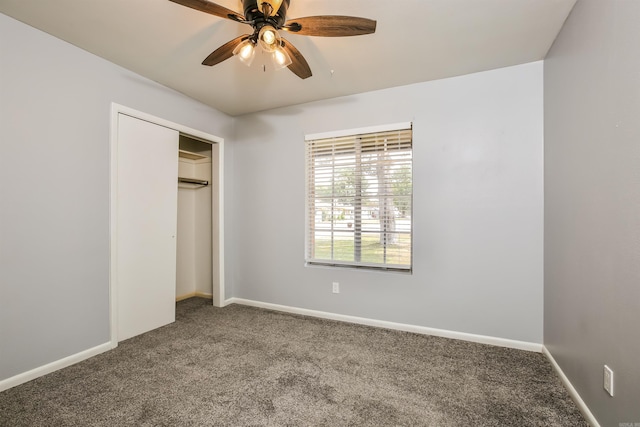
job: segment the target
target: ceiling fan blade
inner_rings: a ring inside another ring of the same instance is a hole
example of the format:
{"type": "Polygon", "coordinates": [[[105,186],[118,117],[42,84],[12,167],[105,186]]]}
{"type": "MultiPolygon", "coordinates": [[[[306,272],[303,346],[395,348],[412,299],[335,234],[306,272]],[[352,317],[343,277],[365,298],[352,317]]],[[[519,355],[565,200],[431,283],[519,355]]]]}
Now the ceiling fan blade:
{"type": "Polygon", "coordinates": [[[246,34],[234,39],[228,42],[221,46],[210,54],[202,63],[202,65],[212,66],[224,61],[229,58],[233,56],[233,51],[237,45],[251,36],[246,34]]]}
{"type": "Polygon", "coordinates": [[[283,27],[284,30],[297,34],[311,36],[336,37],[362,35],[374,33],[376,28],[376,21],[364,18],[347,16],[335,16],[328,15],[324,16],[316,16],[299,18],[287,21],[283,27]]]}
{"type": "Polygon", "coordinates": [[[307,62],[303,56],[296,47],[292,45],[289,41],[282,39],[281,44],[290,57],[292,62],[288,67],[292,72],[302,79],[305,79],[312,76],[311,70],[307,62]]]}
{"type": "Polygon", "coordinates": [[[211,2],[206,0],[169,0],[175,3],[200,11],[214,15],[222,18],[229,19],[242,22],[244,21],[244,17],[238,13],[224,7],[211,2]]]}

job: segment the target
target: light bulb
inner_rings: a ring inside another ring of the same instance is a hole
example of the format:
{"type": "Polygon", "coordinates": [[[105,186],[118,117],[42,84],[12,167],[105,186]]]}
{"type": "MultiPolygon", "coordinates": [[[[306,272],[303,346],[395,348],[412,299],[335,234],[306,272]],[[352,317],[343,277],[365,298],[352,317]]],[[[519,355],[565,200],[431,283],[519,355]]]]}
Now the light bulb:
{"type": "Polygon", "coordinates": [[[245,60],[249,59],[252,55],[254,50],[252,45],[248,44],[247,44],[240,49],[239,56],[244,60],[245,60]]]}
{"type": "Polygon", "coordinates": [[[273,54],[274,68],[279,69],[289,66],[292,62],[291,58],[285,50],[281,47],[277,47],[273,54]]]}
{"type": "Polygon", "coordinates": [[[255,56],[255,50],[253,42],[252,43],[250,39],[246,39],[239,44],[233,51],[233,55],[237,56],[242,62],[248,66],[250,66],[255,56]]]}
{"type": "Polygon", "coordinates": [[[270,30],[264,32],[263,37],[264,42],[268,44],[268,45],[272,45],[274,42],[276,38],[274,32],[270,30]]]}
{"type": "Polygon", "coordinates": [[[274,27],[269,25],[264,25],[261,29],[258,36],[259,43],[263,50],[269,53],[271,53],[279,46],[281,37],[277,31],[274,27]]]}

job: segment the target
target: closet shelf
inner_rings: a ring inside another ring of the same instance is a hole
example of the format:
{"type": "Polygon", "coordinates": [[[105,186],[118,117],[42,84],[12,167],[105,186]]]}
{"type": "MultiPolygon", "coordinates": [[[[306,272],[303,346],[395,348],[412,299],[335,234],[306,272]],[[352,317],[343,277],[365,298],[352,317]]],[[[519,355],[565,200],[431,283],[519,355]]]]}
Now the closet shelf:
{"type": "Polygon", "coordinates": [[[207,159],[208,157],[204,155],[180,149],[179,150],[179,157],[185,158],[193,160],[198,160],[207,159]]]}
{"type": "Polygon", "coordinates": [[[210,181],[191,178],[182,177],[178,177],[178,182],[181,183],[195,184],[204,186],[208,186],[210,181]]]}

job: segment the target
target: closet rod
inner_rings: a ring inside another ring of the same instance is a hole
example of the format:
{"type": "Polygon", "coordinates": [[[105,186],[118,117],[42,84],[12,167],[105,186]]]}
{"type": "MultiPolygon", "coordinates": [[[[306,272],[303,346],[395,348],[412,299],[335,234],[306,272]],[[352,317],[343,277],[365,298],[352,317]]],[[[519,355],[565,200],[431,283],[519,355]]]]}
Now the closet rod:
{"type": "Polygon", "coordinates": [[[178,182],[181,183],[197,184],[198,185],[206,186],[210,183],[206,180],[201,180],[197,179],[189,178],[178,177],[178,182]]]}

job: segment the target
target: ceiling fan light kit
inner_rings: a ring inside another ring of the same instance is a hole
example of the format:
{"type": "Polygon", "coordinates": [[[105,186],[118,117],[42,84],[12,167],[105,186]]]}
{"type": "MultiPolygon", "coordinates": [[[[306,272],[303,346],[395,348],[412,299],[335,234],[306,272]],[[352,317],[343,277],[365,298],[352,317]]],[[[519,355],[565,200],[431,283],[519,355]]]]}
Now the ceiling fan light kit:
{"type": "Polygon", "coordinates": [[[214,51],[203,61],[203,65],[212,66],[234,56],[249,67],[255,56],[255,50],[258,45],[263,52],[270,53],[275,69],[287,67],[302,80],[311,77],[312,73],[308,64],[300,52],[288,41],[283,38],[278,31],[282,30],[300,35],[313,36],[336,37],[370,34],[375,33],[376,21],[364,18],[345,16],[317,16],[286,20],[286,14],[291,0],[243,0],[244,16],[207,0],[169,0],[176,3],[223,18],[250,25],[253,29],[253,33],[235,38],[214,51]]]}

